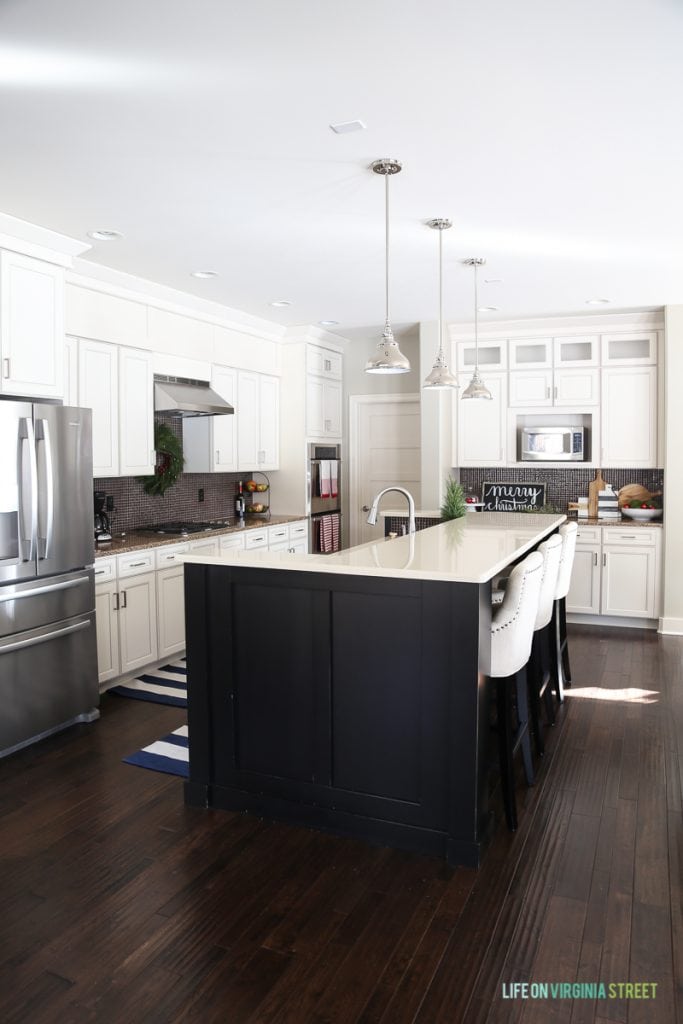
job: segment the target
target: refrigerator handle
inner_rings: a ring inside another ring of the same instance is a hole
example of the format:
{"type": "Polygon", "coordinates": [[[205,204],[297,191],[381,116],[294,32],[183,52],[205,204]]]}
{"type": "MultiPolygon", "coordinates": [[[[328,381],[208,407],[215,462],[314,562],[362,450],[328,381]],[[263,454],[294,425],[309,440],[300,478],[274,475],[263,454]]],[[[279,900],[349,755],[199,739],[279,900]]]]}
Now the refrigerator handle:
{"type": "Polygon", "coordinates": [[[90,620],[86,620],[76,623],[29,638],[16,641],[11,637],[6,639],[0,640],[0,655],[44,643],[56,638],[84,630],[90,628],[90,620]]]}
{"type": "Polygon", "coordinates": [[[38,492],[38,555],[39,559],[47,558],[51,553],[54,528],[54,483],[52,454],[48,420],[39,418],[36,422],[36,450],[42,452],[42,462],[38,460],[38,468],[42,467],[38,492]]]}
{"type": "Polygon", "coordinates": [[[19,461],[19,510],[20,552],[23,561],[32,561],[35,557],[35,542],[37,530],[37,472],[33,425],[32,420],[23,416],[19,421],[20,456],[19,461]]]}

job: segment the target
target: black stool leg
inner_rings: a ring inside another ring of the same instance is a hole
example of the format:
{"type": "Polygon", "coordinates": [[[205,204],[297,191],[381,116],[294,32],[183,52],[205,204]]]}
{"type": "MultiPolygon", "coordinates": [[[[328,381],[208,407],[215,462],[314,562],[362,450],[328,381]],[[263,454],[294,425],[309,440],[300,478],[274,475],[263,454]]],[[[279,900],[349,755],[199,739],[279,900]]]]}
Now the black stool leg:
{"type": "Polygon", "coordinates": [[[542,681],[542,669],[540,663],[539,636],[538,632],[534,632],[531,653],[527,669],[528,678],[529,714],[535,747],[538,755],[543,757],[544,749],[540,710],[540,693],[542,681]]]}
{"type": "Polygon", "coordinates": [[[515,831],[517,827],[517,820],[513,760],[513,743],[511,723],[511,689],[512,679],[507,677],[496,679],[497,717],[497,728],[502,790],[507,823],[510,830],[515,831]]]}
{"type": "Polygon", "coordinates": [[[554,653],[554,640],[551,621],[542,631],[543,637],[541,646],[542,658],[541,692],[544,700],[548,723],[553,726],[555,722],[555,710],[553,701],[554,665],[553,661],[554,653]]]}
{"type": "Polygon", "coordinates": [[[521,735],[521,746],[527,786],[533,786],[535,779],[532,758],[531,742],[529,732],[528,687],[526,668],[517,672],[515,678],[517,705],[517,715],[519,728],[521,735]]]}
{"type": "Polygon", "coordinates": [[[550,628],[552,639],[551,664],[554,688],[559,702],[564,703],[564,689],[563,685],[564,677],[564,673],[562,661],[562,649],[560,615],[560,598],[554,601],[550,628]]]}
{"type": "Polygon", "coordinates": [[[562,663],[564,678],[564,686],[571,687],[572,682],[568,646],[567,634],[566,611],[566,598],[561,598],[559,602],[559,617],[562,663]]]}

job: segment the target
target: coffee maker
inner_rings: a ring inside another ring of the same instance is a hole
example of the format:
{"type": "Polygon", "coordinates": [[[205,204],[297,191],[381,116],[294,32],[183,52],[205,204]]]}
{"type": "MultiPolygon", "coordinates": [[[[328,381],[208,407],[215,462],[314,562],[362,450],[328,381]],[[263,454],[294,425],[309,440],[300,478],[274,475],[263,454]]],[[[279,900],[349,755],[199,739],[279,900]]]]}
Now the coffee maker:
{"type": "Polygon", "coordinates": [[[106,496],[106,492],[102,491],[94,491],[94,535],[96,543],[110,541],[112,540],[109,517],[105,511],[106,496]]]}

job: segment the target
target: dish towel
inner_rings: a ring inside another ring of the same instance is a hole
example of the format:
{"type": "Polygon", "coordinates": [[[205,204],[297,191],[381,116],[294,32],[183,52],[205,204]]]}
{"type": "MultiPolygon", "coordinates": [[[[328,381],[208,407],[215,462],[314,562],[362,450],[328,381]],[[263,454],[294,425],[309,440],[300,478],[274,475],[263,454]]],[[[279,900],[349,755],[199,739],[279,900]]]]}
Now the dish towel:
{"type": "Polygon", "coordinates": [[[320,549],[322,553],[331,553],[333,549],[333,540],[331,516],[325,515],[320,518],[320,549]]]}
{"type": "Polygon", "coordinates": [[[340,515],[336,513],[329,517],[331,521],[332,543],[331,552],[338,552],[340,549],[340,515]]]}
{"type": "Polygon", "coordinates": [[[320,498],[329,498],[330,496],[331,485],[330,472],[330,460],[321,460],[319,466],[320,498]]]}
{"type": "Polygon", "coordinates": [[[338,497],[338,470],[339,464],[338,460],[332,460],[329,462],[330,472],[330,496],[334,498],[338,497]]]}

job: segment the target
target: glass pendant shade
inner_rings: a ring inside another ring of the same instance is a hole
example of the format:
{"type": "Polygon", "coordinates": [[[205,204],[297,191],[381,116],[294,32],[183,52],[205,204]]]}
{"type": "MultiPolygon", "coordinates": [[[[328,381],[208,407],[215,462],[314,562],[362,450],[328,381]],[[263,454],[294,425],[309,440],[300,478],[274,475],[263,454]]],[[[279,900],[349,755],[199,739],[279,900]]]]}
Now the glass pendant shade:
{"type": "Polygon", "coordinates": [[[439,347],[433,367],[423,383],[423,388],[433,390],[446,390],[460,387],[456,378],[449,370],[446,361],[443,346],[443,270],[442,243],[443,231],[451,227],[451,221],[443,218],[438,218],[428,222],[428,227],[439,230],[439,310],[438,331],[439,347]]]}
{"type": "Polygon", "coordinates": [[[365,365],[365,372],[377,374],[402,374],[410,371],[410,362],[400,350],[390,325],[389,312],[389,177],[401,171],[403,165],[395,159],[383,158],[373,162],[371,166],[373,172],[384,176],[385,180],[385,327],[375,353],[365,365]]]}
{"type": "Polygon", "coordinates": [[[479,370],[478,361],[478,300],[477,275],[478,267],[487,262],[481,257],[475,257],[464,260],[465,264],[473,267],[474,271],[474,316],[475,338],[475,368],[470,383],[461,395],[461,399],[475,399],[492,400],[493,396],[484,383],[479,370]]]}

